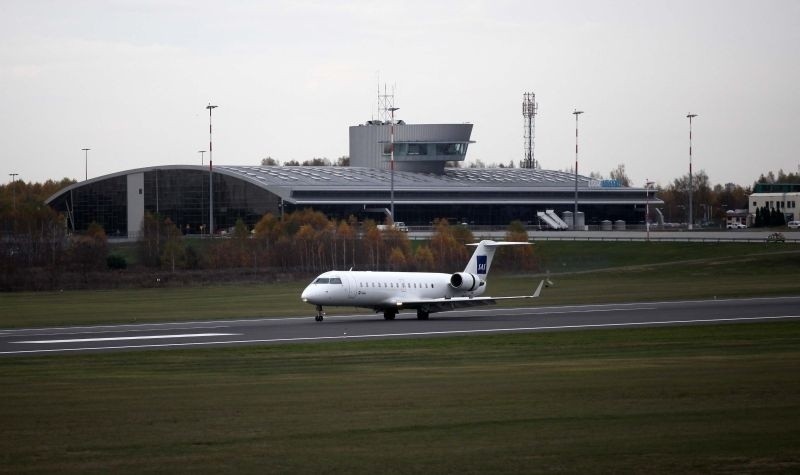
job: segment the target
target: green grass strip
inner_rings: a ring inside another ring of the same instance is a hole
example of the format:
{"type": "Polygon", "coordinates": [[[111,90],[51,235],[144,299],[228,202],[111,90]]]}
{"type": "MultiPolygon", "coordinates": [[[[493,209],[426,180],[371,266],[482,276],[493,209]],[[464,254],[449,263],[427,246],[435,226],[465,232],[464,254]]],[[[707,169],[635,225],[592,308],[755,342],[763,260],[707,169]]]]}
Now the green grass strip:
{"type": "Polygon", "coordinates": [[[0,359],[0,387],[4,388],[0,417],[0,473],[87,472],[432,473],[727,472],[770,473],[800,470],[800,323],[767,323],[707,326],[504,335],[432,339],[122,353],[0,359]]]}

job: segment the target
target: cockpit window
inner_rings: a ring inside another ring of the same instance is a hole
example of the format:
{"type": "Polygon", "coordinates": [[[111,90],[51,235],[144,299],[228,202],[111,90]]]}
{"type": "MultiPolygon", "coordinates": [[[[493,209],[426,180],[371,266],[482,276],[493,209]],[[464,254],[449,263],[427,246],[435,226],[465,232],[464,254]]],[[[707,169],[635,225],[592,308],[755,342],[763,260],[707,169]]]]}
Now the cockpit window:
{"type": "Polygon", "coordinates": [[[342,281],[341,278],[336,277],[332,278],[326,278],[320,277],[320,278],[315,279],[314,284],[335,284],[342,285],[342,281]]]}

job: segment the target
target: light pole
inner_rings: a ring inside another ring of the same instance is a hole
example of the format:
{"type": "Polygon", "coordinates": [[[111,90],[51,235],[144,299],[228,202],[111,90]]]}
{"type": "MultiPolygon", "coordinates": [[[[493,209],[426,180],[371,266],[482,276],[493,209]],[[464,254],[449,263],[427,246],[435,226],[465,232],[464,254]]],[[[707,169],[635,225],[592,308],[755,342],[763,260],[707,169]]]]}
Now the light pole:
{"type": "Polygon", "coordinates": [[[690,113],[686,116],[689,120],[689,218],[688,229],[691,230],[693,229],[693,182],[692,159],[692,119],[698,115],[696,114],[690,113]]]}
{"type": "Polygon", "coordinates": [[[213,237],[214,230],[213,211],[213,156],[212,133],[212,110],[218,106],[209,103],[206,108],[209,112],[209,154],[210,158],[209,163],[209,187],[210,191],[209,196],[209,235],[213,237]]]}
{"type": "Polygon", "coordinates": [[[650,181],[646,181],[645,185],[646,197],[646,212],[645,221],[646,225],[647,241],[650,242],[650,233],[649,210],[649,195],[650,187],[655,183],[650,181]]]}
{"type": "Polygon", "coordinates": [[[723,203],[721,206],[722,217],[721,220],[721,224],[720,228],[724,230],[726,223],[727,225],[727,211],[728,205],[723,203]]]}
{"type": "Polygon", "coordinates": [[[577,230],[578,198],[578,119],[580,114],[585,113],[582,111],[578,111],[576,108],[573,113],[575,116],[576,122],[575,133],[576,137],[575,158],[575,190],[574,203],[573,226],[573,230],[577,230]]]}
{"type": "Polygon", "coordinates": [[[88,151],[92,149],[88,148],[84,148],[82,149],[85,153],[85,180],[88,180],[88,151]]]}
{"type": "MultiPolygon", "coordinates": [[[[201,217],[200,234],[202,238],[205,225],[204,220],[204,188],[201,177],[201,217]]],[[[204,164],[203,157],[206,150],[201,150],[197,152],[201,154],[201,166],[205,165],[204,164]]]]}
{"type": "Polygon", "coordinates": [[[400,108],[395,107],[390,107],[389,110],[391,113],[390,136],[390,209],[392,224],[393,225],[395,221],[394,196],[394,127],[395,123],[394,116],[394,112],[400,108]]]}
{"type": "Polygon", "coordinates": [[[8,175],[12,177],[12,191],[13,209],[15,213],[16,211],[15,189],[16,187],[15,183],[16,181],[16,177],[20,174],[16,173],[11,173],[8,175]]]}

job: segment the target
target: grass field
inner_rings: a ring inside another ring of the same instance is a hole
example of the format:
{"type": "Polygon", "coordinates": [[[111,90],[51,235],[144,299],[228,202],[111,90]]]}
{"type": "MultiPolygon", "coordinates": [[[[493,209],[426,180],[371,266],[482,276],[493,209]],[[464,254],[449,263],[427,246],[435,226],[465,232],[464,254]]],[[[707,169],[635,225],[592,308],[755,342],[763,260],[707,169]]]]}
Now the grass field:
{"type": "Polygon", "coordinates": [[[800,323],[771,323],[691,327],[503,335],[457,338],[124,353],[0,359],[0,387],[4,388],[0,417],[0,472],[95,472],[134,473],[159,472],[360,473],[687,473],[772,473],[800,471],[800,323]]]}

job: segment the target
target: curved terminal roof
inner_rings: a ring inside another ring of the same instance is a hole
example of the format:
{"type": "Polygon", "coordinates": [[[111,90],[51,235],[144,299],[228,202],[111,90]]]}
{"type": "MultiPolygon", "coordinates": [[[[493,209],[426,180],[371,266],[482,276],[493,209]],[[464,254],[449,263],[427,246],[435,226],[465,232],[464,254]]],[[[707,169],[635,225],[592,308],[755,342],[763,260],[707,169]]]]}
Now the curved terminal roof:
{"type": "MultiPolygon", "coordinates": [[[[399,203],[528,203],[567,203],[574,198],[575,175],[566,172],[547,170],[500,168],[474,169],[470,168],[448,168],[443,175],[394,171],[395,201],[399,203]]],[[[358,167],[262,166],[238,166],[220,165],[213,168],[214,172],[241,179],[263,188],[289,202],[297,204],[332,203],[386,203],[392,178],[389,170],[358,167]]],[[[608,187],[601,181],[578,175],[578,187],[581,202],[599,204],[645,204],[645,192],[644,188],[608,187]]],[[[73,184],[47,199],[48,203],[63,193],[86,184],[124,175],[159,170],[187,170],[207,172],[208,167],[188,165],[171,165],[150,167],[124,171],[73,184]]],[[[651,195],[651,203],[661,203],[651,195]]]]}
{"type": "MultiPolygon", "coordinates": [[[[451,203],[455,202],[476,203],[565,203],[574,199],[575,174],[548,170],[490,168],[484,169],[448,168],[443,175],[394,171],[395,201],[399,203],[451,203]]],[[[391,179],[390,170],[355,167],[298,167],[222,166],[215,169],[260,185],[279,195],[286,200],[298,204],[331,202],[384,203],[388,197],[391,179]]],[[[603,187],[603,182],[578,175],[578,189],[582,202],[590,201],[597,204],[645,203],[645,190],[641,188],[617,187],[603,187]]],[[[661,202],[651,196],[652,203],[661,202]]]]}

